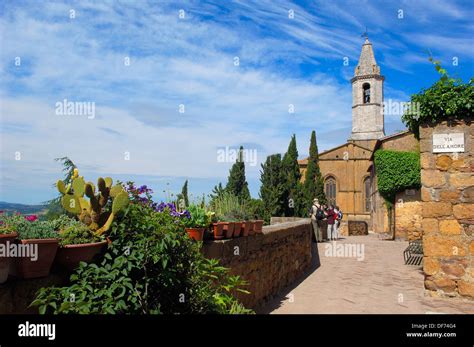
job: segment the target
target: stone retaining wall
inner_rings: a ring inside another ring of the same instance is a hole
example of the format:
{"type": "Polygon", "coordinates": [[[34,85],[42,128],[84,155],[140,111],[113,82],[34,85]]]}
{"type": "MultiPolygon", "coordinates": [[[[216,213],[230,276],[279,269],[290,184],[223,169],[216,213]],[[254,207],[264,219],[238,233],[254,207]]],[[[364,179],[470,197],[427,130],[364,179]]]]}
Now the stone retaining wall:
{"type": "Polygon", "coordinates": [[[433,127],[425,126],[420,128],[420,143],[421,177],[422,219],[425,279],[425,287],[432,295],[459,296],[474,299],[474,173],[474,125],[470,122],[458,122],[448,124],[444,122],[433,127]],[[465,151],[461,153],[432,153],[432,135],[442,133],[464,133],[464,141],[465,151]]]}
{"type": "Polygon", "coordinates": [[[311,267],[312,228],[309,218],[297,221],[278,224],[263,227],[263,234],[226,240],[207,242],[203,245],[204,254],[208,257],[220,259],[222,265],[230,268],[232,274],[239,275],[250,283],[247,288],[252,294],[238,294],[240,300],[247,308],[257,308],[263,304],[280,290],[291,284],[304,274],[311,267]]]}

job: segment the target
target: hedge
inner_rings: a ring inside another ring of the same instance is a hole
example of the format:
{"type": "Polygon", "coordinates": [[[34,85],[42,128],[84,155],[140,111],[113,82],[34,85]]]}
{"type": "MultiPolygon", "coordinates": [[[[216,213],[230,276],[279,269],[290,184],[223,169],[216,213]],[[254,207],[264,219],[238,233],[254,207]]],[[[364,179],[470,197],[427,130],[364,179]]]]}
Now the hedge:
{"type": "Polygon", "coordinates": [[[387,202],[394,202],[396,193],[408,189],[421,187],[420,166],[419,153],[415,152],[408,152],[385,150],[376,150],[374,158],[375,166],[377,177],[378,191],[387,202]]]}

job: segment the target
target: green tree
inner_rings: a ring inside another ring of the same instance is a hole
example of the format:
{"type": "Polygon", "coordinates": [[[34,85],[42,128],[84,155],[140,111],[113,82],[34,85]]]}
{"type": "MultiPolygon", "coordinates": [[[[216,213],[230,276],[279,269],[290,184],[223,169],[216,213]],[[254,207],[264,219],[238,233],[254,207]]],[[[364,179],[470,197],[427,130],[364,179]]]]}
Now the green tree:
{"type": "Polygon", "coordinates": [[[181,193],[178,196],[178,202],[182,202],[181,201],[184,203],[184,207],[188,207],[189,206],[188,189],[188,181],[187,179],[183,185],[181,193]]]}
{"type": "Polygon", "coordinates": [[[311,136],[309,151],[309,155],[307,167],[305,175],[305,179],[303,185],[303,190],[304,206],[307,211],[311,206],[313,198],[318,198],[319,202],[325,205],[326,201],[326,197],[324,191],[324,184],[319,165],[319,159],[318,150],[315,131],[313,129],[311,136]]]}
{"type": "Polygon", "coordinates": [[[260,179],[261,183],[260,192],[260,198],[262,199],[264,212],[263,218],[268,223],[272,216],[284,216],[286,203],[285,196],[285,177],[282,168],[282,163],[281,154],[274,154],[267,157],[265,163],[261,164],[262,170],[260,171],[261,175],[260,179]]]}
{"type": "Polygon", "coordinates": [[[295,135],[293,135],[290,142],[288,149],[283,158],[282,162],[285,184],[285,192],[284,196],[285,200],[285,216],[302,216],[305,214],[303,200],[302,198],[301,175],[298,163],[298,154],[295,135]]]}
{"type": "Polygon", "coordinates": [[[225,190],[230,193],[236,196],[242,201],[246,201],[250,199],[250,193],[248,188],[248,184],[246,180],[245,173],[245,165],[243,155],[243,147],[241,146],[239,150],[238,157],[236,161],[230,170],[227,184],[225,190]]]}
{"type": "MultiPolygon", "coordinates": [[[[52,220],[57,218],[63,214],[70,214],[64,210],[61,204],[60,200],[62,196],[59,192],[57,197],[46,202],[47,206],[47,211],[41,219],[52,220]]],[[[62,171],[64,172],[64,178],[63,180],[66,186],[72,182],[73,173],[76,166],[70,158],[66,156],[67,157],[63,157],[55,158],[54,160],[61,163],[63,167],[62,171]]],[[[56,183],[54,183],[52,187],[56,188],[56,183]]]]}

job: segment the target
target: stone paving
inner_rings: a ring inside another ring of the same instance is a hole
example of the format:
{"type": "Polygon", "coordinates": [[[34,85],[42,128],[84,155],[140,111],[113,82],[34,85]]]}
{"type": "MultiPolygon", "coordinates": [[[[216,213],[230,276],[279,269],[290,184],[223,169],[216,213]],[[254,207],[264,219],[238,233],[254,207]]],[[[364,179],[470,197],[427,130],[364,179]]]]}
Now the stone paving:
{"type": "Polygon", "coordinates": [[[364,245],[364,259],[358,262],[357,257],[343,257],[325,256],[328,247],[335,245],[328,242],[318,244],[319,265],[316,257],[316,269],[294,288],[289,288],[285,293],[271,301],[262,309],[262,313],[285,314],[292,314],[297,313],[304,314],[345,313],[362,314],[379,313],[383,314],[448,313],[474,313],[474,301],[460,298],[439,298],[426,295],[423,286],[423,275],[421,271],[421,266],[410,266],[404,265],[403,252],[409,243],[404,241],[391,241],[383,240],[380,235],[371,234],[367,236],[353,236],[345,237],[335,243],[337,248],[332,248],[340,251],[345,247],[352,245],[364,245]]]}

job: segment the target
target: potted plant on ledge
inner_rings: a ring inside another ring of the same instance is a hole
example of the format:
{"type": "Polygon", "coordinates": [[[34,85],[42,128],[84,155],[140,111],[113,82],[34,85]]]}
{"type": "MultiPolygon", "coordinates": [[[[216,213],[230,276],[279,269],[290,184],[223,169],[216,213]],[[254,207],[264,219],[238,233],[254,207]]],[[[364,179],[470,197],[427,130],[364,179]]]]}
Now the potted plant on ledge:
{"type": "Polygon", "coordinates": [[[202,241],[203,239],[205,229],[209,226],[210,222],[209,217],[205,209],[200,207],[196,205],[190,205],[188,209],[189,215],[190,213],[190,218],[184,219],[184,223],[185,229],[189,236],[193,239],[197,241],[202,241]]]}
{"type": "Polygon", "coordinates": [[[88,226],[76,221],[59,232],[60,238],[59,243],[60,247],[57,252],[56,259],[57,264],[71,271],[78,267],[80,262],[84,262],[89,263],[102,251],[107,244],[107,241],[102,237],[100,237],[92,233],[88,226]]]}
{"type": "MultiPolygon", "coordinates": [[[[3,221],[0,221],[0,244],[2,248],[8,249],[11,243],[15,240],[18,235],[14,228],[4,225],[3,221]]],[[[7,254],[2,254],[0,257],[0,284],[5,283],[7,280],[10,269],[10,265],[11,259],[7,254]]]]}
{"type": "Polygon", "coordinates": [[[15,228],[18,234],[18,245],[22,245],[24,250],[22,255],[14,258],[10,273],[16,277],[27,279],[48,276],[57,251],[59,241],[57,232],[54,223],[50,221],[39,221],[35,219],[29,219],[19,215],[15,215],[10,217],[6,224],[15,228]]]}

